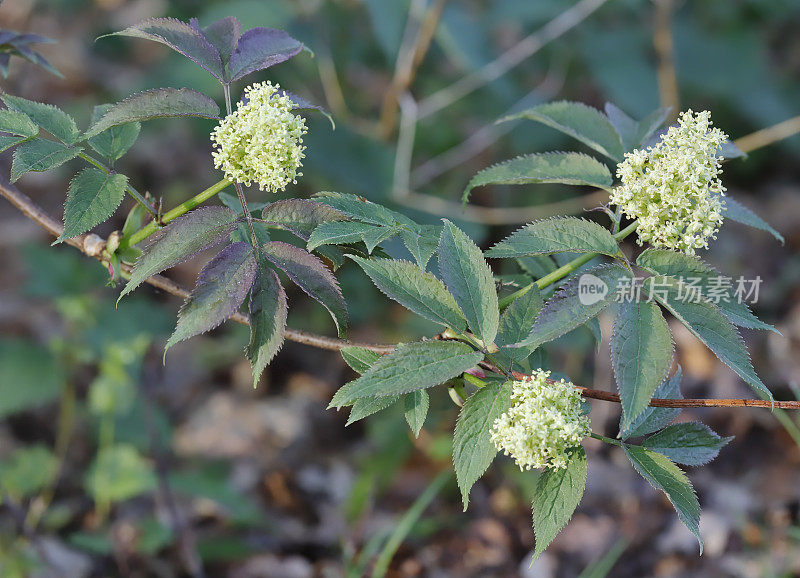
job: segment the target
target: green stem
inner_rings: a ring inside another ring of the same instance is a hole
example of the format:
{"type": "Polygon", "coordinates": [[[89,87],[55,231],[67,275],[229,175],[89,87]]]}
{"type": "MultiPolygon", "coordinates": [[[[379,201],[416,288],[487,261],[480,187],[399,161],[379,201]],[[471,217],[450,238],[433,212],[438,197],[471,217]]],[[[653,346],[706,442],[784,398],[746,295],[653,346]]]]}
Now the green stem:
{"type": "MultiPolygon", "coordinates": [[[[558,281],[573,272],[592,259],[601,253],[591,252],[582,255],[576,258],[534,282],[499,300],[499,306],[502,310],[513,302],[513,301],[527,293],[534,285],[541,290],[558,281]]],[[[624,229],[613,235],[616,240],[620,241],[632,233],[637,228],[637,223],[635,220],[624,229]]]]}
{"type": "Polygon", "coordinates": [[[622,448],[625,444],[621,441],[604,436],[594,433],[590,433],[590,437],[611,445],[615,445],[622,448]]]}
{"type": "MultiPolygon", "coordinates": [[[[228,179],[223,179],[164,214],[161,219],[161,225],[166,224],[188,212],[219,193],[232,183],[228,179]]],[[[151,221],[150,223],[129,237],[121,241],[120,248],[133,246],[142,241],[157,231],[161,226],[155,221],[151,221]]]]}
{"type": "Polygon", "coordinates": [[[464,373],[462,376],[464,380],[479,388],[485,387],[487,384],[487,382],[469,373],[464,373]]]}
{"type": "MultiPolygon", "coordinates": [[[[130,185],[126,185],[126,191],[142,206],[153,216],[157,218],[157,212],[151,204],[134,188],[130,185]]],[[[107,174],[111,174],[111,169],[100,161],[85,153],[80,153],[78,156],[90,164],[107,174]]]]}

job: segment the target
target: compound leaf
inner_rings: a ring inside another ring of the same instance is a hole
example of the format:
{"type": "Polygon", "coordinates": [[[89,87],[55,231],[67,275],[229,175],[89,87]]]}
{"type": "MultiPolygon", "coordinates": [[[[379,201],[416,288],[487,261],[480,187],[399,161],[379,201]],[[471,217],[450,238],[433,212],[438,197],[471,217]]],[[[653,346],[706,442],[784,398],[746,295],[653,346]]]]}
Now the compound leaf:
{"type": "Polygon", "coordinates": [[[698,466],[703,465],[716,458],[721,448],[731,441],[732,437],[722,438],[707,426],[697,422],[684,422],[671,425],[644,440],[642,446],[650,450],[657,452],[678,463],[691,466],[698,466]]]}
{"type": "Polygon", "coordinates": [[[239,38],[236,49],[231,56],[228,66],[228,74],[231,81],[235,81],[253,72],[265,69],[290,59],[303,49],[303,44],[293,38],[283,31],[264,27],[257,27],[247,31],[239,38]]]}
{"type": "Polygon", "coordinates": [[[88,167],[76,175],[71,182],[68,191],[64,215],[64,231],[55,242],[57,243],[84,233],[112,216],[123,200],[128,181],[125,175],[114,173],[108,174],[94,167],[88,167]]]}
{"type": "Polygon", "coordinates": [[[486,253],[487,257],[499,258],[574,252],[580,253],[595,252],[613,256],[619,254],[619,247],[613,235],[605,228],[594,222],[572,217],[557,217],[534,222],[526,225],[495,245],[486,253]]]}
{"type": "Polygon", "coordinates": [[[28,172],[43,172],[54,168],[78,156],[83,150],[79,147],[67,146],[59,142],[42,139],[34,139],[22,143],[14,150],[11,172],[11,182],[15,182],[23,175],[28,172]]]}
{"type": "Polygon", "coordinates": [[[80,133],[73,118],[57,107],[49,104],[32,101],[14,95],[4,94],[0,97],[11,110],[24,114],[31,119],[34,123],[66,144],[73,144],[78,138],[80,133]]]}
{"type": "Polygon", "coordinates": [[[249,308],[250,330],[250,340],[245,352],[251,363],[255,388],[263,371],[280,349],[283,343],[288,311],[287,299],[285,291],[276,272],[263,265],[259,265],[250,293],[249,308]]]}

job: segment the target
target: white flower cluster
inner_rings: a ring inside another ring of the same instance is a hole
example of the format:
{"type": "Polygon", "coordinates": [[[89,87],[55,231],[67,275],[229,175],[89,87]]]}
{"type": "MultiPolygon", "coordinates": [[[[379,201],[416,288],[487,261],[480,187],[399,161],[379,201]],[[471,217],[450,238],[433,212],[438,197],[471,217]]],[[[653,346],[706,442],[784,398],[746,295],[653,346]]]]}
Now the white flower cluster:
{"type": "Polygon", "coordinates": [[[712,127],[709,111],[695,113],[689,110],[680,115],[678,126],[670,127],[659,143],[644,150],[635,150],[626,154],[625,160],[618,165],[617,175],[623,183],[611,193],[611,203],[619,206],[624,214],[638,221],[637,233],[639,245],[645,242],[657,247],[674,249],[692,255],[696,249],[707,248],[709,239],[714,239],[723,219],[720,197],[725,190],[719,177],[721,166],[718,152],[728,137],[719,129],[712,127]]]}
{"type": "Polygon", "coordinates": [[[291,112],[295,105],[288,97],[275,94],[279,86],[265,81],[245,88],[246,103],[239,102],[236,110],[224,118],[210,135],[215,148],[213,155],[215,167],[223,170],[227,179],[243,183],[246,187],[255,181],[261,190],[276,192],[282,190],[290,183],[296,183],[296,178],[303,175],[296,170],[303,165],[304,149],[302,137],[307,131],[304,119],[291,112]]]}
{"type": "Polygon", "coordinates": [[[591,433],[589,418],[581,412],[581,393],[570,383],[563,380],[551,383],[547,381],[550,371],[535,370],[528,380],[512,382],[511,407],[495,421],[491,433],[491,440],[498,449],[514,459],[520,469],[543,468],[559,469],[567,466],[567,451],[577,446],[591,433]]]}

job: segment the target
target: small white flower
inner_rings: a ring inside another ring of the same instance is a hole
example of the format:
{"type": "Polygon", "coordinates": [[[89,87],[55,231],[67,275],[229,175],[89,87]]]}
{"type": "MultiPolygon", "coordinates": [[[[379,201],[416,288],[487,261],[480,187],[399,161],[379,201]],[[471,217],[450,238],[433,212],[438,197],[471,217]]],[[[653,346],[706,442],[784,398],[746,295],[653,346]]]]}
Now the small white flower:
{"type": "Polygon", "coordinates": [[[680,115],[678,126],[670,127],[659,143],[645,150],[638,149],[626,154],[626,159],[617,166],[617,175],[623,183],[611,193],[611,203],[619,206],[624,214],[638,221],[637,233],[639,245],[646,242],[656,247],[670,248],[692,254],[698,249],[708,247],[708,241],[715,238],[723,219],[721,198],[726,190],[719,178],[721,170],[719,151],[728,138],[721,130],[712,127],[709,111],[695,113],[689,110],[680,115]]]}
{"type": "Polygon", "coordinates": [[[491,433],[491,440],[498,449],[514,459],[520,469],[542,468],[561,469],[566,468],[568,450],[577,446],[591,433],[589,417],[582,413],[580,392],[570,383],[563,380],[552,383],[547,381],[550,371],[535,370],[528,380],[512,382],[511,407],[495,421],[491,433]]]}
{"type": "Polygon", "coordinates": [[[290,183],[296,183],[296,178],[303,175],[297,171],[302,165],[305,149],[302,138],[307,131],[304,119],[291,112],[295,105],[288,97],[274,94],[280,86],[265,82],[247,87],[244,92],[248,100],[246,104],[238,103],[237,110],[224,118],[211,134],[215,149],[212,154],[216,168],[223,170],[227,179],[243,183],[246,187],[255,181],[261,190],[276,192],[282,190],[290,183]]]}

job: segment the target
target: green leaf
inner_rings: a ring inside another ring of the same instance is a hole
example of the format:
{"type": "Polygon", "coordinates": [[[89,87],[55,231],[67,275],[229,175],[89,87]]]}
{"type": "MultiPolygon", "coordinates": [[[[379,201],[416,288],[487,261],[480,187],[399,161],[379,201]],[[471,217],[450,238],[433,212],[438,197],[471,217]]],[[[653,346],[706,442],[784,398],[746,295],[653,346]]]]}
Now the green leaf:
{"type": "Polygon", "coordinates": [[[352,404],[346,425],[347,426],[352,424],[391,406],[399,400],[401,396],[396,395],[394,396],[372,397],[365,397],[356,399],[352,404]]]}
{"type": "MultiPolygon", "coordinates": [[[[142,124],[135,122],[126,124],[112,127],[89,139],[88,143],[92,148],[106,159],[112,164],[126,153],[131,148],[138,138],[142,124]]],[[[94,107],[92,118],[92,123],[96,123],[114,106],[110,104],[105,104],[94,107]]]]}
{"type": "MultiPolygon", "coordinates": [[[[73,144],[78,138],[80,133],[74,120],[66,113],[53,105],[31,101],[20,97],[7,94],[3,94],[0,98],[12,110],[23,114],[30,118],[34,123],[66,144],[73,144]]],[[[35,133],[28,136],[36,136],[35,133]]]]}
{"type": "Polygon", "coordinates": [[[606,165],[585,154],[570,152],[549,152],[522,156],[496,164],[477,173],[470,181],[463,193],[463,201],[467,201],[472,190],[477,187],[489,185],[518,185],[542,183],[554,183],[572,185],[581,185],[609,189],[614,181],[606,165]]]}
{"type": "Polygon", "coordinates": [[[216,206],[210,206],[196,209],[176,219],[159,232],[152,243],[146,248],[134,266],[129,281],[121,293],[119,299],[131,292],[148,278],[182,262],[199,252],[217,245],[225,239],[237,227],[237,215],[229,209],[216,206]]]}
{"type": "Polygon", "coordinates": [[[630,274],[622,265],[613,264],[595,267],[572,277],[546,302],[528,336],[516,345],[537,347],[542,344],[553,340],[584,324],[596,316],[611,303],[615,301],[620,281],[630,278],[630,274]],[[595,287],[598,292],[590,293],[591,287],[595,287]]]}
{"type": "Polygon", "coordinates": [[[458,331],[463,331],[466,327],[466,322],[453,297],[442,282],[430,273],[421,271],[418,267],[408,261],[385,259],[364,259],[353,255],[349,255],[367,274],[379,290],[411,311],[427,319],[458,331]]]}
{"type": "Polygon", "coordinates": [[[370,230],[363,233],[362,235],[362,239],[366,246],[368,253],[371,254],[380,243],[398,234],[402,229],[398,226],[381,226],[379,227],[374,227],[370,230]]]}
{"type": "Polygon", "coordinates": [[[1,153],[8,149],[25,142],[30,140],[32,138],[30,137],[0,135],[0,153],[1,153]]]}
{"type": "Polygon", "coordinates": [[[765,399],[773,399],[771,393],[754,371],[747,349],[738,331],[716,306],[702,299],[696,302],[680,299],[679,281],[670,277],[660,276],[648,278],[646,287],[649,293],[672,313],[693,334],[710,348],[719,359],[727,365],[755,390],[758,395],[765,399]]]}
{"type": "Polygon", "coordinates": [[[638,473],[656,489],[664,492],[674,507],[680,520],[695,536],[700,544],[701,555],[703,545],[699,530],[700,514],[700,507],[697,497],[691,484],[683,472],[675,464],[662,454],[637,446],[625,445],[623,447],[627,456],[638,473]]]}
{"type": "Polygon", "coordinates": [[[151,465],[144,459],[135,447],[125,444],[117,444],[100,451],[97,455],[86,477],[86,489],[96,502],[106,503],[126,500],[155,489],[157,484],[151,465]]]}
{"type": "Polygon", "coordinates": [[[339,335],[343,336],[348,320],[347,307],[336,278],[320,259],[304,250],[284,242],[274,241],[266,243],[262,246],[265,257],[275,266],[286,274],[303,291],[326,308],[335,322],[339,335]]]}
{"type": "Polygon", "coordinates": [[[674,251],[650,248],[641,253],[637,259],[637,264],[651,272],[657,275],[665,275],[684,280],[687,284],[691,282],[698,288],[701,295],[716,305],[727,318],[737,326],[754,329],[764,329],[779,333],[773,326],[763,322],[756,317],[744,301],[739,299],[734,291],[725,286],[722,281],[731,279],[723,276],[712,267],[697,257],[674,251]]]}
{"type": "Polygon", "coordinates": [[[312,251],[318,247],[324,245],[351,244],[361,242],[364,234],[378,228],[373,225],[349,221],[330,221],[321,224],[315,228],[308,239],[307,250],[312,251]]]}
{"type": "Polygon", "coordinates": [[[427,416],[430,404],[429,395],[426,390],[417,390],[404,395],[404,412],[405,418],[414,435],[418,438],[427,416]]]}
{"type": "Polygon", "coordinates": [[[453,462],[458,484],[462,494],[463,508],[467,509],[471,487],[482,476],[494,459],[498,450],[490,440],[491,430],[496,419],[508,409],[510,404],[510,388],[507,384],[493,383],[480,389],[467,399],[460,411],[453,438],[453,462]]]}
{"type": "MultiPolygon", "coordinates": [[[[675,420],[682,410],[678,408],[652,407],[649,406],[635,418],[632,421],[628,427],[620,427],[622,440],[645,435],[663,428],[675,420]]],[[[682,375],[680,365],[676,373],[670,378],[664,381],[654,392],[652,397],[663,399],[683,399],[679,388],[682,375]]]]}
{"type": "Polygon", "coordinates": [[[667,376],[672,363],[674,345],[668,325],[656,303],[626,300],[621,304],[615,320],[611,343],[612,363],[620,396],[623,413],[622,427],[626,428],[647,407],[654,392],[667,376]]]}
{"type": "Polygon", "coordinates": [[[254,387],[256,387],[263,370],[271,361],[280,349],[283,343],[288,311],[287,298],[277,274],[272,270],[261,264],[258,268],[250,293],[249,308],[250,330],[250,341],[245,351],[253,370],[254,387]]]}
{"type": "Polygon", "coordinates": [[[362,374],[374,364],[381,356],[381,355],[371,350],[365,348],[353,346],[348,346],[341,349],[340,352],[346,364],[357,373],[362,374]]]}
{"type": "Polygon", "coordinates": [[[96,122],[85,133],[85,138],[91,138],[114,126],[159,118],[191,116],[218,120],[220,111],[218,106],[212,99],[201,93],[187,88],[158,88],[135,94],[115,104],[96,122]]]}
{"type": "Polygon", "coordinates": [[[749,226],[754,228],[768,232],[782,244],[786,243],[784,237],[775,229],[751,210],[739,202],[727,195],[721,199],[723,204],[723,216],[729,219],[749,226]]]}
{"type": "Polygon", "coordinates": [[[496,336],[499,322],[498,301],[492,273],[481,251],[474,242],[452,223],[445,218],[438,251],[439,269],[446,285],[465,317],[471,330],[488,346],[493,342],[496,336]]]}
{"type": "Polygon", "coordinates": [[[698,466],[703,465],[716,458],[721,448],[731,441],[733,437],[722,438],[707,426],[697,422],[684,422],[671,425],[644,440],[642,446],[650,450],[657,452],[678,463],[691,466],[698,466]]]}
{"type": "Polygon", "coordinates": [[[422,341],[398,346],[394,351],[380,358],[359,378],[344,385],[333,397],[330,407],[340,407],[353,403],[357,398],[376,396],[390,396],[433,387],[461,374],[476,365],[484,356],[464,343],[453,341],[422,341]]]}
{"type": "Polygon", "coordinates": [[[228,246],[204,266],[199,275],[194,289],[180,310],[175,330],[168,340],[165,349],[165,353],[172,345],[215,328],[239,309],[254,282],[257,266],[253,249],[247,242],[237,242],[228,246]]]}
{"type": "Polygon", "coordinates": [[[11,171],[11,182],[15,182],[23,175],[28,172],[43,172],[54,168],[78,156],[83,150],[79,147],[70,147],[54,141],[42,139],[36,139],[21,143],[14,152],[11,171]]]}
{"type": "Polygon", "coordinates": [[[587,476],[587,462],[585,450],[578,445],[571,453],[565,469],[547,469],[539,477],[536,487],[533,500],[533,526],[536,539],[535,548],[532,559],[536,560],[558,534],[567,524],[581,500],[584,492],[587,476]]]}
{"type": "Polygon", "coordinates": [[[414,222],[406,216],[370,201],[360,196],[349,194],[333,192],[321,192],[316,195],[317,200],[339,211],[354,220],[375,225],[384,225],[391,226],[399,224],[414,226],[414,222]]]}
{"type": "Polygon", "coordinates": [[[11,455],[0,462],[0,487],[2,491],[18,500],[32,495],[44,489],[53,482],[58,472],[58,459],[47,447],[41,444],[16,449],[11,455]]]}
{"type": "Polygon", "coordinates": [[[441,227],[430,225],[420,225],[413,229],[404,229],[400,231],[400,236],[404,244],[415,260],[420,269],[425,270],[430,259],[437,250],[441,233],[441,227]]]}
{"type": "Polygon", "coordinates": [[[667,118],[671,109],[669,108],[660,108],[656,110],[641,121],[637,121],[633,119],[613,104],[609,102],[605,104],[605,112],[609,120],[619,135],[623,145],[623,149],[627,152],[639,147],[647,140],[663,125],[667,118]]]}
{"type": "Polygon", "coordinates": [[[93,167],[88,167],[76,175],[70,184],[65,205],[64,222],[64,230],[54,244],[81,234],[110,218],[123,200],[128,181],[125,175],[112,173],[108,174],[93,167]]]}
{"type": "Polygon", "coordinates": [[[528,335],[545,303],[537,286],[533,285],[526,293],[512,302],[501,315],[497,340],[497,345],[501,347],[500,354],[510,362],[512,369],[531,354],[533,350],[530,346],[522,347],[506,347],[524,340],[528,335]]]}
{"type": "Polygon", "coordinates": [[[0,110],[0,132],[7,133],[18,136],[27,137],[36,137],[39,133],[39,128],[26,114],[13,110],[0,110]]]}
{"type": "Polygon", "coordinates": [[[608,118],[598,110],[580,103],[564,101],[559,101],[536,106],[516,114],[505,117],[499,122],[524,118],[540,122],[576,139],[595,150],[618,162],[622,160],[624,155],[623,146],[619,136],[608,118]]]}
{"type": "Polygon", "coordinates": [[[313,231],[323,223],[334,221],[340,221],[346,218],[344,214],[320,202],[304,199],[284,199],[269,204],[262,210],[262,218],[270,225],[278,226],[291,232],[303,240],[308,241],[313,231]]]}
{"type": "Polygon", "coordinates": [[[594,222],[572,217],[556,217],[530,223],[496,244],[486,253],[487,257],[498,258],[573,252],[579,253],[595,252],[613,256],[618,254],[620,249],[616,240],[608,230],[594,222]]]}
{"type": "Polygon", "coordinates": [[[655,110],[638,123],[638,129],[636,137],[636,147],[644,145],[650,138],[654,134],[664,125],[672,109],[669,107],[663,107],[655,110]]]}
{"type": "Polygon", "coordinates": [[[223,82],[223,66],[220,53],[208,40],[202,31],[176,19],[170,18],[150,18],[124,30],[107,35],[110,36],[124,36],[141,38],[150,40],[164,44],[190,59],[209,72],[219,81],[223,82]]]}
{"type": "Polygon", "coordinates": [[[518,258],[515,259],[523,271],[535,279],[543,277],[552,272],[556,269],[556,264],[550,256],[546,255],[532,255],[518,258]]]}

